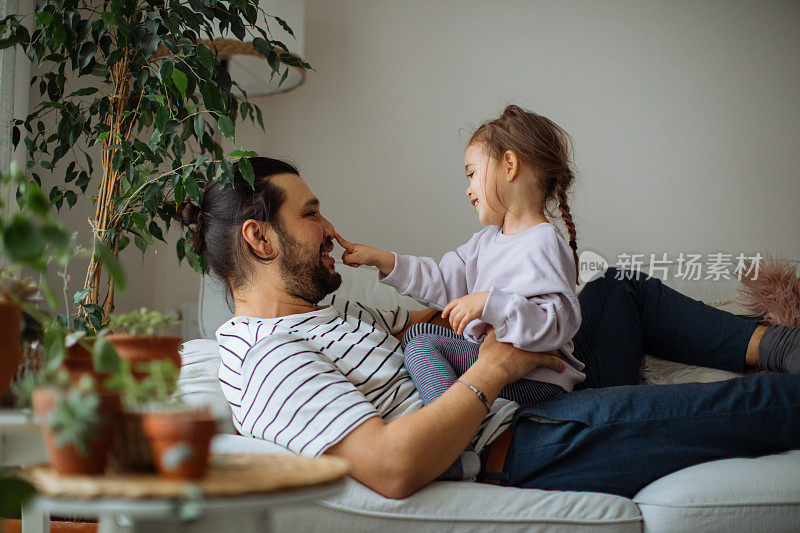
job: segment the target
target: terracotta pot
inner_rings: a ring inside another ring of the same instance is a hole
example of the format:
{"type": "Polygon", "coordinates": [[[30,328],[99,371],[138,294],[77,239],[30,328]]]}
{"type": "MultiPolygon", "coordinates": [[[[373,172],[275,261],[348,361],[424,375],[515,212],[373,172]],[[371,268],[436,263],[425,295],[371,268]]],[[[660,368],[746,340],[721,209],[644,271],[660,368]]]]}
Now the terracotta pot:
{"type": "Polygon", "coordinates": [[[39,417],[42,436],[46,446],[51,466],[61,475],[102,474],[106,468],[112,436],[121,411],[121,405],[119,393],[115,392],[100,392],[100,411],[103,418],[101,427],[94,439],[89,444],[89,452],[85,457],[72,445],[57,447],[56,438],[47,421],[47,416],[55,409],[56,393],[53,389],[36,389],[33,394],[33,411],[39,417]]]}
{"type": "Polygon", "coordinates": [[[143,425],[145,433],[150,441],[158,473],[164,478],[182,480],[198,480],[203,478],[208,470],[210,441],[217,431],[215,420],[207,410],[190,410],[170,412],[148,412],[143,414],[143,425]]]}
{"type": "Polygon", "coordinates": [[[135,371],[139,364],[155,360],[167,359],[173,361],[178,369],[181,365],[181,360],[179,349],[183,339],[176,336],[139,336],[124,334],[111,334],[106,337],[114,346],[120,358],[129,361],[134,375],[138,378],[144,377],[144,373],[135,371]]]}
{"type": "Polygon", "coordinates": [[[17,305],[0,300],[0,339],[3,339],[0,343],[0,398],[8,391],[22,359],[21,340],[21,323],[22,315],[21,310],[17,305]]]}
{"type": "Polygon", "coordinates": [[[74,344],[68,348],[62,365],[69,373],[71,381],[76,384],[79,383],[83,375],[89,375],[95,378],[95,382],[101,383],[103,378],[107,376],[96,373],[93,366],[92,356],[89,350],[79,344],[74,344]]]}

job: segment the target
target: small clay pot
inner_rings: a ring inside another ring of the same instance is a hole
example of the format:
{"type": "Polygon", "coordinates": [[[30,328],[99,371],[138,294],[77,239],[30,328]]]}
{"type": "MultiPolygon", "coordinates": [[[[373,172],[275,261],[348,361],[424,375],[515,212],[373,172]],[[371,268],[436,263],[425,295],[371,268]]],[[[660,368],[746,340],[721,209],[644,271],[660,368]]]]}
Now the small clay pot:
{"type": "MultiPolygon", "coordinates": [[[[68,371],[71,381],[76,384],[80,382],[81,378],[85,375],[89,375],[94,378],[99,378],[98,374],[94,371],[92,356],[88,349],[77,343],[67,348],[65,357],[62,366],[68,371]]],[[[95,380],[100,382],[100,379],[95,380]]]]}
{"type": "Polygon", "coordinates": [[[120,395],[116,392],[99,392],[101,415],[103,419],[98,435],[89,443],[87,456],[83,456],[73,445],[57,447],[56,438],[47,421],[48,414],[56,407],[56,390],[46,388],[34,390],[32,400],[34,413],[38,416],[43,439],[45,443],[51,465],[60,475],[98,475],[103,473],[107,465],[112,436],[121,411],[120,395]]]}
{"type": "Polygon", "coordinates": [[[150,442],[157,470],[161,477],[178,480],[198,480],[203,478],[207,472],[210,458],[209,450],[211,438],[217,433],[216,422],[208,410],[189,409],[180,411],[147,412],[143,414],[143,423],[144,431],[150,442]]]}
{"type": "Polygon", "coordinates": [[[143,378],[146,374],[136,369],[140,364],[155,360],[167,359],[172,361],[179,369],[181,365],[181,357],[179,351],[182,339],[176,336],[143,336],[123,334],[112,334],[105,337],[112,343],[120,358],[130,362],[133,375],[138,378],[143,378]]]}
{"type": "Polygon", "coordinates": [[[0,300],[0,338],[3,342],[0,342],[0,398],[8,391],[22,359],[21,340],[21,324],[22,314],[20,306],[0,300]]]}

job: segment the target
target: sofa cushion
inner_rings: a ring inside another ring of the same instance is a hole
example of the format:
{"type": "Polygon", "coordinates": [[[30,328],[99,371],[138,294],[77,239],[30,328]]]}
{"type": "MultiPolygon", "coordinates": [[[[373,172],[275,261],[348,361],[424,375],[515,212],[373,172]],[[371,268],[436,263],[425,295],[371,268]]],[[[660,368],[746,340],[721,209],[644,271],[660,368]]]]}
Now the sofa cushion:
{"type": "MultiPolygon", "coordinates": [[[[515,531],[530,531],[538,529],[549,531],[641,531],[641,516],[635,504],[626,498],[597,493],[561,492],[507,488],[468,482],[436,482],[405,500],[393,500],[385,498],[352,479],[348,479],[341,495],[303,506],[301,514],[296,507],[270,514],[277,531],[312,531],[320,529],[320,524],[325,524],[325,531],[407,531],[412,528],[416,531],[468,530],[515,531]]],[[[244,436],[223,434],[215,437],[211,449],[216,453],[292,453],[286,448],[264,440],[244,436]]]]}
{"type": "Polygon", "coordinates": [[[675,472],[651,483],[634,497],[644,519],[644,531],[692,531],[715,532],[748,531],[792,532],[800,530],[800,449],[779,454],[754,458],[734,458],[704,463],[675,472]]]}
{"type": "Polygon", "coordinates": [[[181,353],[182,362],[179,377],[177,394],[178,398],[191,405],[203,405],[210,408],[217,422],[219,432],[226,433],[237,433],[232,420],[232,411],[222,391],[218,377],[219,359],[219,347],[216,341],[207,339],[196,339],[185,342],[181,353]]]}

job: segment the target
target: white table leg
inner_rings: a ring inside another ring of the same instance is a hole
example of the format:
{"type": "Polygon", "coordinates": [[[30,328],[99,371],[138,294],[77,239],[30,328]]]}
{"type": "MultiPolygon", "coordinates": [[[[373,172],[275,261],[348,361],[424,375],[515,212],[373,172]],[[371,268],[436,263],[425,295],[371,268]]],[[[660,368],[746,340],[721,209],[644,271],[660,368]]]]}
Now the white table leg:
{"type": "Polygon", "coordinates": [[[22,508],[22,533],[49,533],[50,529],[50,521],[49,513],[45,512],[38,503],[37,497],[33,495],[22,508]]]}
{"type": "Polygon", "coordinates": [[[98,518],[98,533],[117,533],[120,529],[117,524],[116,518],[114,514],[109,513],[107,514],[101,514],[98,518]]]}

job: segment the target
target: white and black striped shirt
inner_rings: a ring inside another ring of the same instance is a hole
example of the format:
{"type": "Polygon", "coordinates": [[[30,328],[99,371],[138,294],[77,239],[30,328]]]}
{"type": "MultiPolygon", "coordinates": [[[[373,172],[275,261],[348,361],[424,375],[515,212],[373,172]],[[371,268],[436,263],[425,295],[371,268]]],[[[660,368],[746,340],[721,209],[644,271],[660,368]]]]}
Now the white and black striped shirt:
{"type": "MultiPolygon", "coordinates": [[[[241,434],[266,439],[284,446],[299,454],[318,456],[366,420],[378,415],[388,422],[423,407],[418,392],[403,364],[402,349],[393,334],[403,330],[409,319],[408,311],[400,308],[387,311],[377,310],[352,301],[337,301],[334,297],[333,306],[311,312],[272,319],[237,316],[223,324],[216,333],[221,355],[219,374],[222,389],[232,408],[234,425],[241,434]]],[[[498,398],[473,441],[477,453],[509,425],[518,404],[498,398]]]]}

